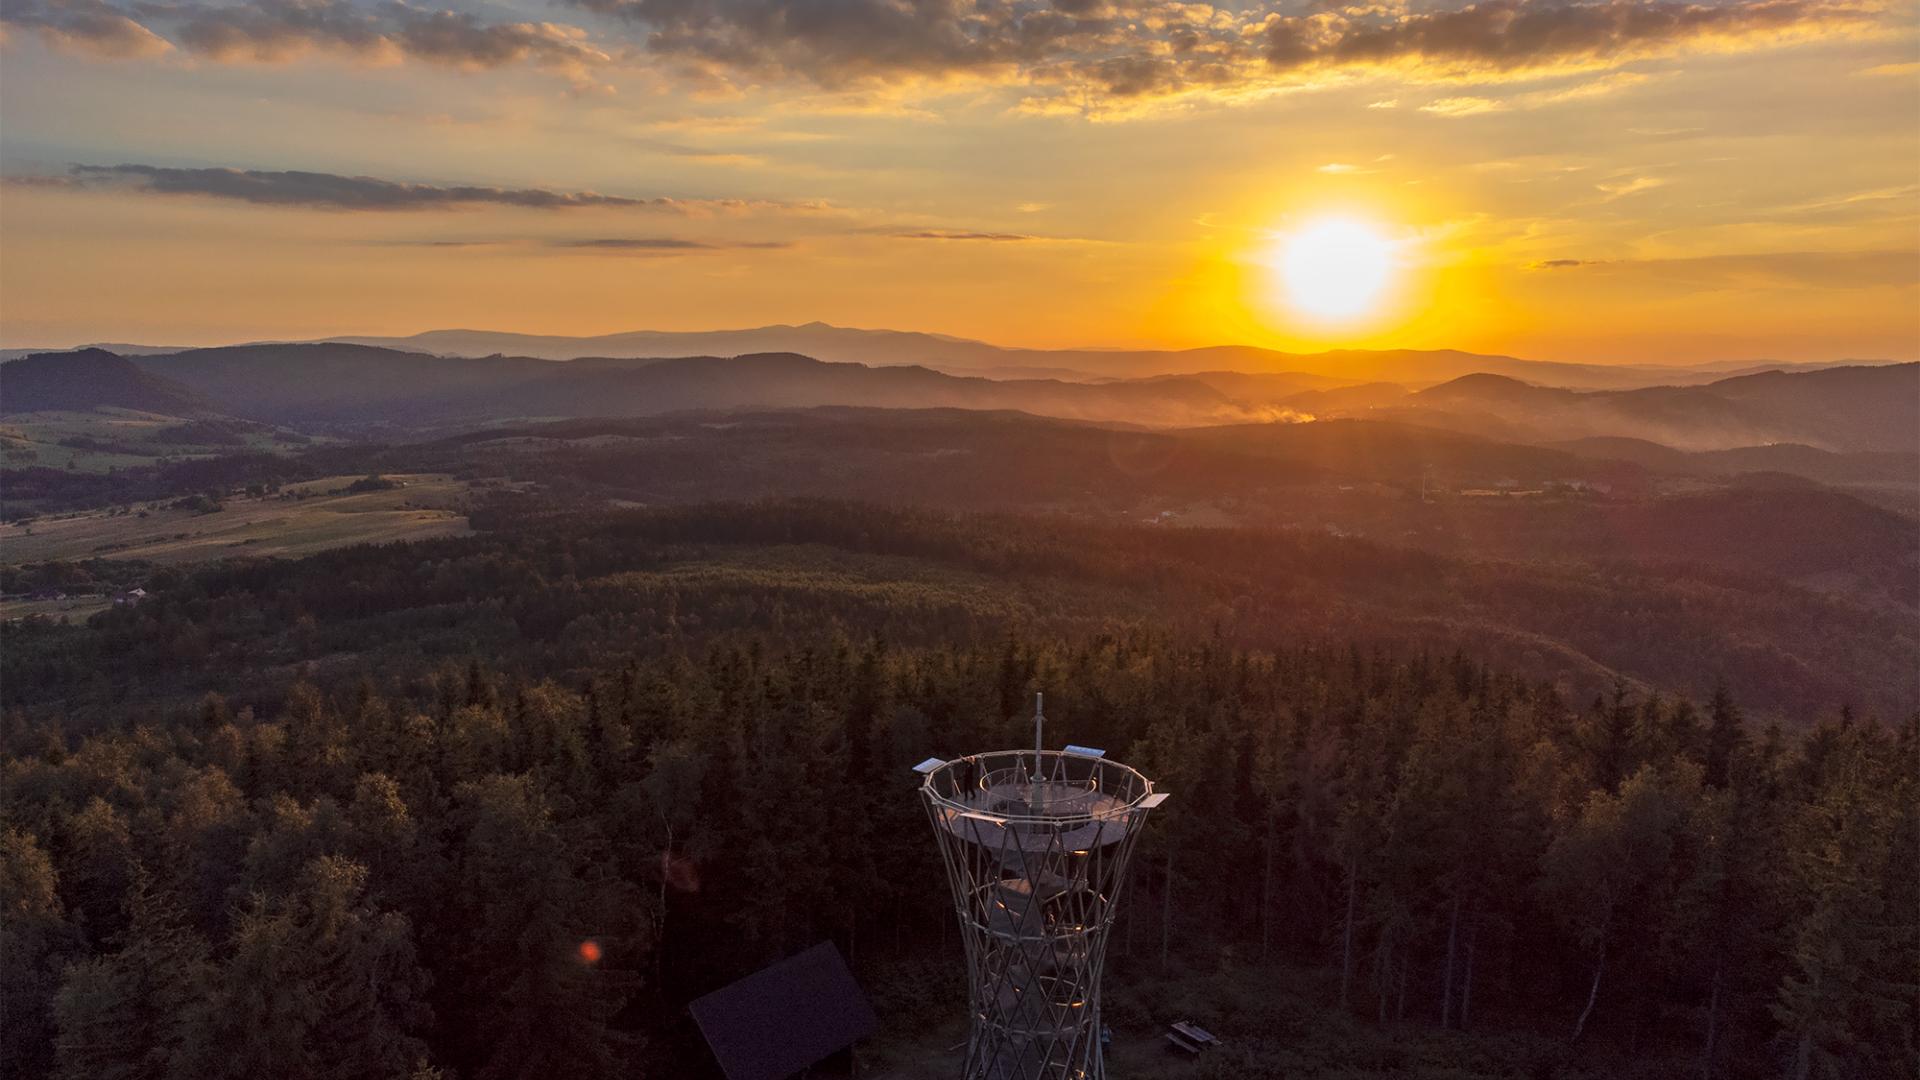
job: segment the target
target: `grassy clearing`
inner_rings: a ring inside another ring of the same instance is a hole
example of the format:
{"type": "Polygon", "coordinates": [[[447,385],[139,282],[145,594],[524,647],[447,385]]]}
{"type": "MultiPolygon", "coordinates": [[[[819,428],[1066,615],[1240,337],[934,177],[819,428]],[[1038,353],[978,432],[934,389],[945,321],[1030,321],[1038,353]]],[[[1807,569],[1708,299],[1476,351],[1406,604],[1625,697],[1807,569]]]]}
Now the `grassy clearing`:
{"type": "Polygon", "coordinates": [[[205,513],[159,505],[133,510],[97,510],[39,519],[27,524],[0,524],[0,559],[14,564],[95,557],[137,559],[176,564],[236,556],[302,556],[337,546],[461,535],[470,531],[463,509],[469,485],[441,474],[398,474],[388,477],[402,485],[391,490],[347,494],[343,490],[358,477],[332,477],[289,486],[279,496],[229,498],[219,512],[205,513]]]}
{"type": "Polygon", "coordinates": [[[100,472],[154,464],[164,460],[182,460],[245,452],[280,453],[321,440],[280,432],[265,425],[228,424],[218,421],[203,425],[196,436],[193,422],[181,417],[110,407],[85,412],[53,411],[13,414],[0,424],[0,464],[10,468],[43,467],[82,472],[100,472]],[[200,434],[218,441],[200,441],[200,434]]]}
{"type": "Polygon", "coordinates": [[[111,606],[111,598],[106,595],[78,595],[59,600],[0,600],[0,621],[39,616],[57,620],[69,620],[77,624],[85,622],[89,617],[111,606]]]}

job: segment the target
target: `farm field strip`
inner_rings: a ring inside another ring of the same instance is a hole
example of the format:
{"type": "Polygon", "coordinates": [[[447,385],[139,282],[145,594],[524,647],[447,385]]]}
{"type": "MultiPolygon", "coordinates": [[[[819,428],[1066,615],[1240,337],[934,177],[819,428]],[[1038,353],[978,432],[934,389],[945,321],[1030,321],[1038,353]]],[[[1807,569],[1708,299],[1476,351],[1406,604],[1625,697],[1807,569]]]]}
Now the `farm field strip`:
{"type": "Polygon", "coordinates": [[[358,478],[346,475],[291,485],[278,496],[231,498],[218,513],[204,513],[170,507],[129,513],[101,510],[0,526],[0,561],[20,563],[100,557],[183,563],[234,555],[292,557],[343,545],[463,535],[471,530],[460,507],[469,485],[444,475],[399,474],[388,477],[404,486],[382,491],[330,495],[358,478]]]}

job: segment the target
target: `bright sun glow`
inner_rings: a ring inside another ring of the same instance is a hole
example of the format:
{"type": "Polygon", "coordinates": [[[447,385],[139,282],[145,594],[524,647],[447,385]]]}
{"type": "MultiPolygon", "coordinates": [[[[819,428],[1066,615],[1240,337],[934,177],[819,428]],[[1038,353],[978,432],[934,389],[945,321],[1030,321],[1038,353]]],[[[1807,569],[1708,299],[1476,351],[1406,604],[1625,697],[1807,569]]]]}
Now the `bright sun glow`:
{"type": "Polygon", "coordinates": [[[1322,218],[1280,238],[1275,261],[1290,306],[1321,319],[1346,320],[1374,311],[1396,267],[1395,245],[1369,224],[1349,218],[1322,218]]]}

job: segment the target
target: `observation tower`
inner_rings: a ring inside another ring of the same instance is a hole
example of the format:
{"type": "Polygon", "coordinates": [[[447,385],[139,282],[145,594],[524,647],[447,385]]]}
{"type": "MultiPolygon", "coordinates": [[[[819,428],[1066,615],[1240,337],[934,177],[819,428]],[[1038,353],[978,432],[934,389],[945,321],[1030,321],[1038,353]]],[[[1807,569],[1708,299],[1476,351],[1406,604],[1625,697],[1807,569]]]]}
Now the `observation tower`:
{"type": "Polygon", "coordinates": [[[1149,813],[1168,798],[1137,770],[1104,758],[1104,750],[1070,745],[1058,751],[1044,749],[1041,698],[1036,694],[1034,749],[986,752],[948,760],[931,758],[914,768],[924,777],[920,790],[945,862],[968,961],[971,1028],[964,1074],[966,1080],[1103,1080],[1099,978],[1131,850],[1149,813]]]}

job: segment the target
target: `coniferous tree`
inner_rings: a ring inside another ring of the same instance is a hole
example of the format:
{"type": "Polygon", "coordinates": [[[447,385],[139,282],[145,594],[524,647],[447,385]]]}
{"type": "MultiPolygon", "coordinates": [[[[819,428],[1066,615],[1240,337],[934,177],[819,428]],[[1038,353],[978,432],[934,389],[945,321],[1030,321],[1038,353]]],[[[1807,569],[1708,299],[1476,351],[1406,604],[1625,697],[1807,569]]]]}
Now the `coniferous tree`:
{"type": "Polygon", "coordinates": [[[436,998],[448,1024],[459,1033],[454,1049],[460,1073],[490,1080],[525,1080],[545,1076],[609,1077],[619,1068],[619,1042],[607,1023],[622,1001],[617,987],[580,949],[596,932],[564,838],[555,830],[543,799],[525,777],[495,775],[463,784],[457,793],[459,831],[447,917],[435,929],[445,940],[448,976],[436,998]]]}
{"type": "Polygon", "coordinates": [[[79,952],[79,935],[66,923],[58,876],[51,858],[32,834],[10,828],[0,831],[0,1019],[0,1061],[10,1062],[25,1075],[44,1074],[52,1059],[54,1025],[52,1006],[65,957],[79,952]]]}
{"type": "Polygon", "coordinates": [[[1773,1010],[1790,1048],[1792,1079],[1847,1077],[1863,1063],[1881,1075],[1894,1076],[1899,1065],[1911,1065],[1912,1029],[1907,1030],[1904,1047],[1880,1044],[1878,1037],[1910,1021],[1912,996],[1920,976],[1888,965],[1912,956],[1904,944],[1916,915],[1889,909],[1879,868],[1903,863],[1911,870],[1911,852],[1896,855],[1892,849],[1902,814],[1896,800],[1912,785],[1895,774],[1881,747],[1857,730],[1841,729],[1822,764],[1811,800],[1794,815],[1788,870],[1803,913],[1793,931],[1790,972],[1783,981],[1773,1010]]]}
{"type": "Polygon", "coordinates": [[[402,915],[374,910],[364,903],[366,868],[346,858],[328,855],[307,862],[292,890],[272,898],[256,895],[234,926],[229,959],[220,967],[206,1022],[210,1035],[204,1056],[194,1064],[198,1075],[240,1077],[291,1075],[337,1078],[400,1074],[422,1058],[426,1046],[419,1038],[432,1018],[424,996],[430,979],[418,965],[411,925],[402,915]]]}
{"type": "Polygon", "coordinates": [[[1611,954],[1616,967],[1630,951],[1620,947],[1621,941],[1643,935],[1674,871],[1673,856],[1676,834],[1688,811],[1688,778],[1663,776],[1647,766],[1622,785],[1618,795],[1596,790],[1543,856],[1541,889],[1555,911],[1593,957],[1590,988],[1572,1032],[1575,1040],[1584,1032],[1598,1001],[1611,954]]]}
{"type": "Polygon", "coordinates": [[[184,915],[140,869],[126,898],[127,918],[113,953],[77,962],[67,969],[55,1005],[58,1027],[58,1075],[64,1078],[116,1080],[194,1076],[214,1051],[208,1041],[208,996],[213,990],[210,951],[205,941],[184,923],[184,915]]]}

